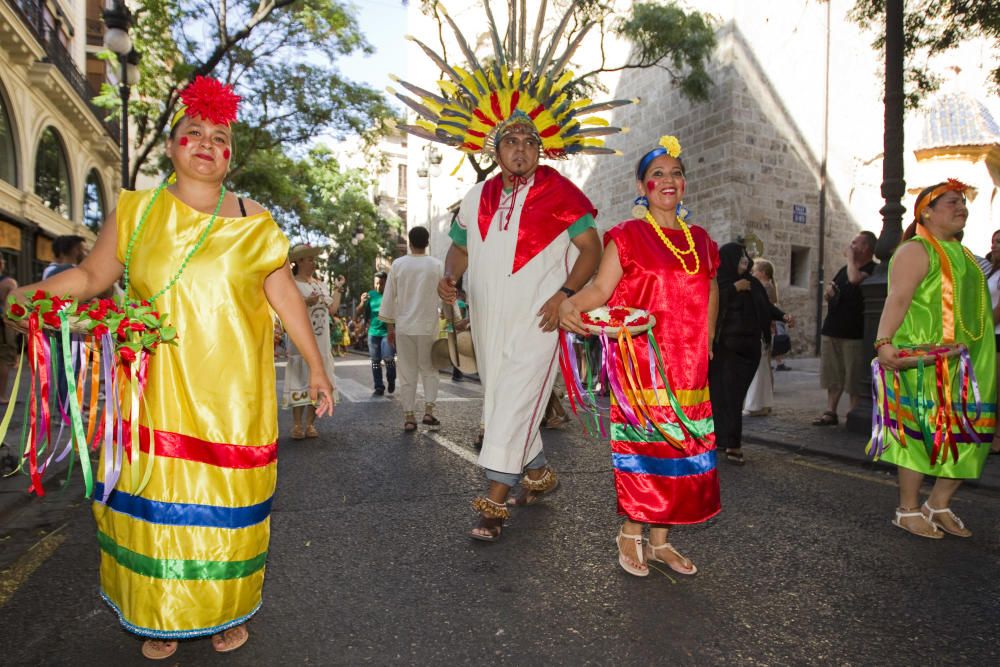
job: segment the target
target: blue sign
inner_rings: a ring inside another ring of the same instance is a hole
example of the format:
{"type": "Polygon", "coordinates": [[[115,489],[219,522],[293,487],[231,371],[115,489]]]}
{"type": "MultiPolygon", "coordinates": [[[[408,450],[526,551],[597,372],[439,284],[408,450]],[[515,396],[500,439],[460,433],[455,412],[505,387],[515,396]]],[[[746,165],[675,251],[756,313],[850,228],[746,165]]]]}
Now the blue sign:
{"type": "Polygon", "coordinates": [[[801,205],[793,205],[793,212],[792,219],[794,223],[805,224],[807,217],[807,210],[805,206],[801,205]]]}

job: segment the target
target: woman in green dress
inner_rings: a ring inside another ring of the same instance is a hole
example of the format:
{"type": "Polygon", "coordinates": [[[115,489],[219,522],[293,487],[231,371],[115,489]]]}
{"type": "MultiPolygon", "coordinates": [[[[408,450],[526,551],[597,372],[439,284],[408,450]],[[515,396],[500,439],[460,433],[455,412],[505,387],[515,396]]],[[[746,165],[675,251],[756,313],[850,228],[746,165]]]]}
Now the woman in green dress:
{"type": "Polygon", "coordinates": [[[968,215],[965,193],[970,189],[958,181],[951,180],[922,190],[915,203],[914,218],[889,266],[889,288],[875,343],[879,363],[887,375],[898,372],[885,380],[886,400],[880,402],[878,423],[883,424],[884,448],[880,457],[898,466],[899,502],[893,524],[918,536],[939,539],[946,533],[964,538],[973,534],[950,509],[950,500],[964,479],[976,479],[981,475],[996,422],[996,355],[989,295],[983,275],[971,253],[960,242],[968,215]],[[946,346],[963,345],[968,348],[982,403],[979,410],[962,406],[976,402],[972,382],[964,382],[958,357],[949,357],[936,367],[930,360],[925,367],[906,369],[906,349],[930,344],[946,346]],[[920,506],[919,491],[925,475],[937,476],[929,498],[920,506]]]}

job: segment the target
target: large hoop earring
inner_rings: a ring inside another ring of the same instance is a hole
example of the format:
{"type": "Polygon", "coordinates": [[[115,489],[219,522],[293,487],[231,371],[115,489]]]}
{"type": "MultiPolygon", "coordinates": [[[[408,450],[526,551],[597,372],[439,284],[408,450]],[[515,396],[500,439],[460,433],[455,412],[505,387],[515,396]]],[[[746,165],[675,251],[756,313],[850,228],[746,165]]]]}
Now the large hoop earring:
{"type": "Polygon", "coordinates": [[[634,204],[631,210],[632,216],[637,219],[644,219],[648,213],[648,198],[644,195],[640,195],[634,200],[634,204]]]}

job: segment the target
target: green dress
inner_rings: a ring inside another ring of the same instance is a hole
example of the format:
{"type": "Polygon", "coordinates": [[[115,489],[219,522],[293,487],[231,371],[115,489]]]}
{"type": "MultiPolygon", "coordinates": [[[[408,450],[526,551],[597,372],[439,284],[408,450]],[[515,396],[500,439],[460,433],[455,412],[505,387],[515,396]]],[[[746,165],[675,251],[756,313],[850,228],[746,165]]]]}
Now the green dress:
{"type": "Polygon", "coordinates": [[[947,385],[938,386],[938,375],[933,364],[902,371],[899,378],[899,408],[897,412],[894,381],[891,374],[886,374],[886,400],[877,405],[881,417],[889,427],[885,432],[886,448],[880,458],[902,467],[934,476],[961,479],[979,479],[987,457],[996,421],[996,354],[990,297],[983,274],[971,255],[958,241],[937,241],[947,264],[942,272],[942,260],[930,239],[916,237],[909,242],[922,243],[929,257],[929,270],[917,288],[902,324],[892,339],[896,349],[946,342],[945,308],[943,294],[947,293],[947,273],[951,272],[954,297],[954,343],[964,343],[969,350],[981,400],[981,414],[976,418],[975,400],[970,382],[967,393],[969,427],[978,434],[979,442],[961,424],[963,405],[958,358],[947,359],[947,385]],[[957,450],[957,462],[951,448],[943,446],[936,460],[932,463],[935,441],[940,441],[936,427],[942,401],[938,397],[946,393],[949,386],[953,418],[950,430],[957,450]],[[900,417],[905,433],[902,446],[897,436],[900,417]]]}

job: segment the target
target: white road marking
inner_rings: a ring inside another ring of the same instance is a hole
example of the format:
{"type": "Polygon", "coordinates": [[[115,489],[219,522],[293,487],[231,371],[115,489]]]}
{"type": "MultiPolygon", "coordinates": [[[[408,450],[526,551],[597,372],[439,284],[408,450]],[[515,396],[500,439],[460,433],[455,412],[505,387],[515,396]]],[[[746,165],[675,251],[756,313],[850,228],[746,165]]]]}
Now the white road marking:
{"type": "Polygon", "coordinates": [[[470,463],[474,464],[478,464],[478,454],[468,449],[450,441],[439,434],[434,432],[428,432],[424,435],[432,440],[452,453],[457,455],[470,463]]]}
{"type": "MultiPolygon", "coordinates": [[[[371,387],[353,379],[338,376],[336,383],[338,392],[341,398],[353,403],[386,402],[386,396],[373,396],[371,387]]],[[[479,400],[480,390],[475,397],[468,397],[458,396],[446,391],[439,391],[437,402],[468,402],[479,400]]],[[[422,397],[422,393],[418,391],[418,397],[422,397]]]]}

